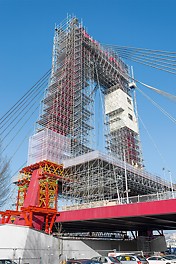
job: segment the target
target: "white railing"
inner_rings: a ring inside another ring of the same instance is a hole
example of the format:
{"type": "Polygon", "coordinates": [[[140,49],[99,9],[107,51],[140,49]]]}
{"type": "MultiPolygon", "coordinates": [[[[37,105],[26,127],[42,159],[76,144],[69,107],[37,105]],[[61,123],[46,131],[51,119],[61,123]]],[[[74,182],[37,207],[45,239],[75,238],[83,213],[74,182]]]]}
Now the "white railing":
{"type": "Polygon", "coordinates": [[[171,192],[169,191],[167,192],[157,193],[153,194],[141,195],[126,198],[115,199],[109,200],[105,200],[97,201],[86,203],[76,204],[72,205],[62,206],[63,207],[58,209],[61,209],[63,211],[74,210],[90,208],[93,208],[107,206],[120,205],[129,203],[132,204],[132,203],[147,202],[160,200],[164,200],[175,199],[176,197],[176,191],[171,192]]]}

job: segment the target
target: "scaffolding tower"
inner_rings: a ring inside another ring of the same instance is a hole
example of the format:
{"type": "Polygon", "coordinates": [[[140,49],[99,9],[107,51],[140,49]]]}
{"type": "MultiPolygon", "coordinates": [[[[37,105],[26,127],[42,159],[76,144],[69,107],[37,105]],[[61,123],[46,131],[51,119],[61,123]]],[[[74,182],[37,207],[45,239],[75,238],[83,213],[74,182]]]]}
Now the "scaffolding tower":
{"type": "Polygon", "coordinates": [[[64,165],[65,181],[62,182],[62,196],[70,202],[74,202],[82,203],[114,198],[124,195],[125,187],[124,180],[126,176],[126,168],[123,164],[131,166],[129,170],[130,174],[138,177],[133,177],[136,184],[130,184],[131,194],[143,194],[165,189],[169,189],[169,184],[159,179],[151,180],[157,184],[153,184],[151,188],[146,188],[149,179],[143,176],[143,164],[140,146],[138,126],[133,104],[132,91],[129,85],[130,81],[128,66],[123,62],[115,52],[104,47],[90,36],[86,30],[76,17],[68,15],[67,19],[55,27],[52,63],[52,72],[50,80],[45,96],[42,102],[42,111],[37,122],[36,133],[30,139],[29,146],[28,165],[43,160],[49,160],[58,164],[63,163],[64,165]],[[111,158],[119,161],[122,163],[112,162],[111,162],[111,158]],[[133,172],[133,168],[137,168],[137,171],[133,172]],[[100,153],[95,156],[95,153],[100,153]]]}

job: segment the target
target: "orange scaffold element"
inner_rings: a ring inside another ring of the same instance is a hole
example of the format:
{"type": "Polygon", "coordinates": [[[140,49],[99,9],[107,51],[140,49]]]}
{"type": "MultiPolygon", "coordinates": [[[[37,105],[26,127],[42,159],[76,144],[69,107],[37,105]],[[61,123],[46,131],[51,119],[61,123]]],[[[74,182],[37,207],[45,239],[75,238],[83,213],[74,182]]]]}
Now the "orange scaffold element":
{"type": "Polygon", "coordinates": [[[63,177],[63,165],[59,165],[55,163],[53,163],[49,161],[41,161],[41,162],[34,164],[24,168],[20,171],[22,178],[18,180],[17,184],[19,188],[18,192],[17,203],[17,210],[22,207],[26,207],[26,205],[39,206],[37,207],[46,208],[53,208],[57,209],[58,184],[58,181],[62,181],[63,177]],[[37,189],[37,200],[36,200],[32,202],[34,204],[28,204],[31,197],[30,194],[34,193],[32,191],[34,188],[37,189]],[[33,182],[34,185],[30,187],[30,182],[33,182]],[[32,192],[33,193],[30,193],[30,188],[32,192]]]}
{"type": "Polygon", "coordinates": [[[38,163],[29,166],[24,168],[20,172],[20,178],[17,183],[18,189],[17,202],[16,211],[8,210],[4,212],[0,212],[2,216],[1,222],[2,224],[9,223],[13,223],[19,225],[23,225],[27,226],[32,227],[38,230],[42,230],[44,229],[46,233],[51,233],[54,222],[56,217],[59,213],[57,211],[58,185],[59,180],[61,183],[64,177],[63,169],[63,165],[44,160],[38,163]]]}

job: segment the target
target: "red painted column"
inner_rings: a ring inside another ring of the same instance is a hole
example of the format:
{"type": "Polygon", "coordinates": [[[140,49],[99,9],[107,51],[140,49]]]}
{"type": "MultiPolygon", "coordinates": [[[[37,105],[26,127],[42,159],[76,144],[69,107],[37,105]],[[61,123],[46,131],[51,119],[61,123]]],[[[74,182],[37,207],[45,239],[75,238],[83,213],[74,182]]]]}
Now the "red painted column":
{"type": "Polygon", "coordinates": [[[34,206],[38,206],[38,200],[39,184],[39,169],[35,170],[34,170],[31,177],[29,185],[24,202],[24,203],[23,207],[34,206]]]}

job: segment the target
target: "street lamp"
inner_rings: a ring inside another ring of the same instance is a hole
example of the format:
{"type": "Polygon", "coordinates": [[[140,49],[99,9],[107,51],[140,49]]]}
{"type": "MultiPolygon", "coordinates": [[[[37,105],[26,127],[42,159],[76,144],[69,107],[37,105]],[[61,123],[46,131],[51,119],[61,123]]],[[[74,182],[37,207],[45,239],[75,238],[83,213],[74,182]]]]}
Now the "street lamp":
{"type": "Polygon", "coordinates": [[[171,189],[172,194],[172,198],[174,198],[173,185],[171,171],[169,169],[168,171],[170,179],[171,189]]]}
{"type": "Polygon", "coordinates": [[[126,195],[127,203],[129,203],[129,199],[128,192],[129,192],[128,187],[128,181],[127,174],[126,161],[125,150],[124,153],[124,165],[125,179],[125,185],[126,191],[125,189],[126,195]]]}

